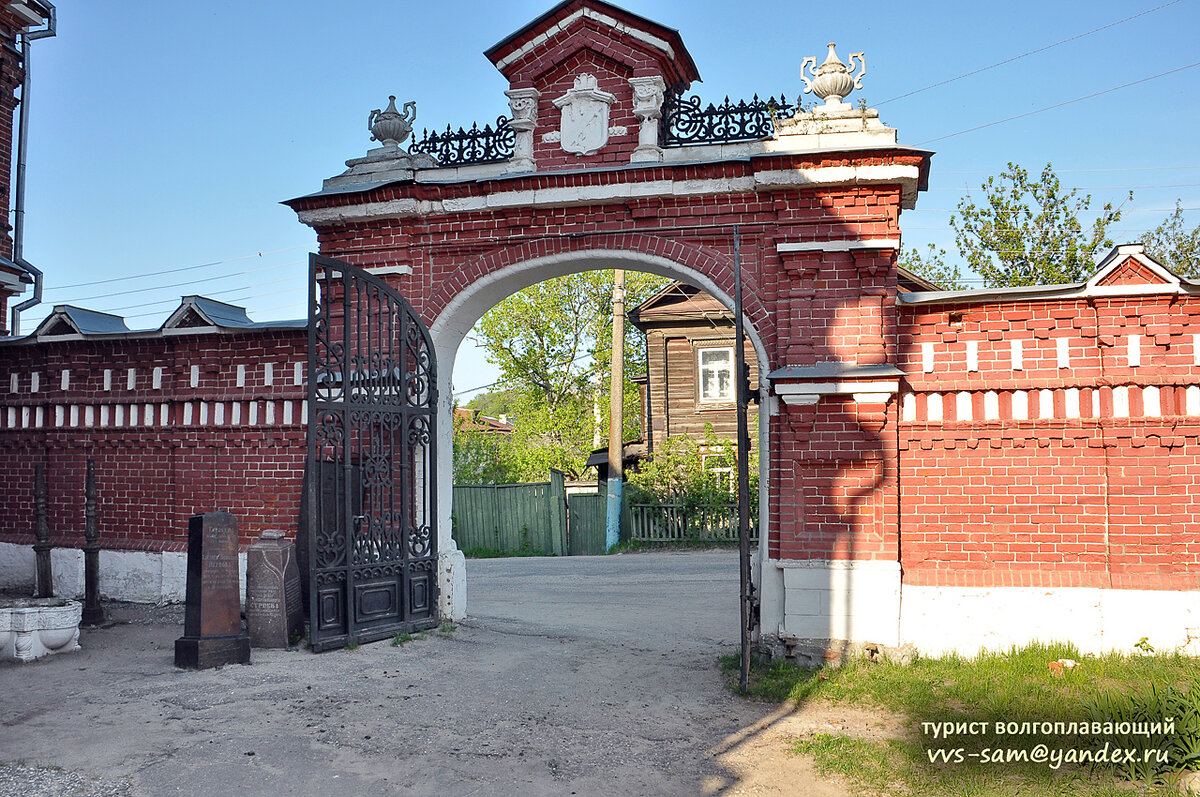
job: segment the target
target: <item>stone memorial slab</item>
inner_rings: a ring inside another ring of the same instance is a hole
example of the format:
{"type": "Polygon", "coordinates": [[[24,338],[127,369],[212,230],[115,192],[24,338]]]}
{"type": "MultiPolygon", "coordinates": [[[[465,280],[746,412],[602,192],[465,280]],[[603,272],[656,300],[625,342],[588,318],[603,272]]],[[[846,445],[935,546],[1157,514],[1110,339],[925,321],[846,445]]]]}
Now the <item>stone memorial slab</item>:
{"type": "Polygon", "coordinates": [[[301,630],[303,621],[299,576],[295,544],[285,539],[285,532],[281,530],[265,530],[248,551],[246,611],[250,642],[253,647],[268,648],[287,647],[294,635],[301,630]]]}
{"type": "Polygon", "coordinates": [[[175,665],[182,668],[204,669],[231,663],[248,663],[250,656],[249,638],[243,630],[240,616],[237,520],[229,512],[216,512],[193,516],[189,522],[189,533],[184,636],[175,641],[175,665]]]}

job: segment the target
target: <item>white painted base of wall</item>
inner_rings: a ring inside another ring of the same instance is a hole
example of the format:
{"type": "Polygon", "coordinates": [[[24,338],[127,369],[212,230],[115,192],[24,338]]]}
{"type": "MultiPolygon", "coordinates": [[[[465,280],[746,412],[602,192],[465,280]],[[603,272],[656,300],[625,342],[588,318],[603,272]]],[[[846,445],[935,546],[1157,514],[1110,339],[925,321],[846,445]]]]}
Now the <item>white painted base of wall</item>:
{"type": "Polygon", "coordinates": [[[982,649],[1001,650],[1035,641],[1071,641],[1084,653],[1136,652],[1135,646],[1144,636],[1157,652],[1179,652],[1200,656],[1200,592],[1085,588],[963,588],[908,586],[903,588],[902,641],[913,644],[922,652],[932,656],[954,651],[973,656],[982,649]]]}
{"type": "Polygon", "coordinates": [[[832,640],[897,647],[912,646],[921,653],[934,656],[954,652],[970,656],[984,650],[1002,650],[1036,641],[1070,641],[1084,653],[1137,652],[1135,646],[1144,636],[1155,650],[1200,656],[1200,592],[1071,588],[1048,589],[923,587],[902,585],[899,565],[894,562],[808,560],[767,560],[762,570],[761,601],[762,634],[782,640],[832,640]]]}
{"type": "Polygon", "coordinates": [[[464,554],[456,548],[441,551],[438,556],[439,610],[442,619],[456,622],[466,617],[467,592],[466,583],[466,564],[464,554]]]}
{"type": "MultiPolygon", "coordinates": [[[[102,598],[142,603],[169,603],[184,602],[186,595],[186,580],[187,554],[182,552],[150,552],[102,550],[100,554],[100,590],[102,598]]],[[[0,542],[0,588],[33,595],[36,580],[35,559],[31,546],[0,542]]],[[[84,593],[84,553],[77,549],[58,548],[51,551],[52,574],[55,596],[67,598],[82,598],[84,593]]],[[[246,565],[245,552],[239,554],[240,595],[244,606],[246,565]]]]}
{"type": "Polygon", "coordinates": [[[782,638],[831,639],[874,643],[890,647],[899,646],[900,592],[900,568],[897,562],[824,560],[810,561],[770,561],[782,576],[783,610],[777,633],[782,638]]]}

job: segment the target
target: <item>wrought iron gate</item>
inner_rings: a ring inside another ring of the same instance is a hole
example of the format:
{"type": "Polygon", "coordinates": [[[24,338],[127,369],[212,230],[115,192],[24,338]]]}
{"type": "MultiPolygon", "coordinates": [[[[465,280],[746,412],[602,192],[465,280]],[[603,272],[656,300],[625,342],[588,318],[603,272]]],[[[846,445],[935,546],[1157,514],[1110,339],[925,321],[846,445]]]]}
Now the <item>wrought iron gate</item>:
{"type": "Polygon", "coordinates": [[[435,457],[436,363],[430,335],[411,306],[382,280],[349,264],[314,254],[310,256],[306,513],[311,647],[316,652],[432,626],[437,622],[437,561],[435,457]]]}

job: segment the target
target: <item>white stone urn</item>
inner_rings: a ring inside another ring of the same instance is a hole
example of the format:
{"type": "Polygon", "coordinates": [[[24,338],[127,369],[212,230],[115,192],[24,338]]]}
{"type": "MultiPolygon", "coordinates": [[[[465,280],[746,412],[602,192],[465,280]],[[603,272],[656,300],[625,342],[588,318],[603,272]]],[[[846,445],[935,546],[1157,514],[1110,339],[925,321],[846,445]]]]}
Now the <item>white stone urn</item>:
{"type": "Polygon", "coordinates": [[[384,146],[398,146],[408,137],[412,130],[412,125],[416,118],[416,102],[405,102],[403,115],[397,108],[395,102],[397,97],[389,95],[389,105],[383,110],[375,109],[369,114],[368,123],[368,128],[372,133],[372,140],[380,141],[384,146]]]}
{"type": "Polygon", "coordinates": [[[82,614],[82,605],[79,601],[50,598],[46,599],[19,599],[0,602],[0,659],[28,662],[46,655],[79,650],[79,626],[82,614]]]}
{"type": "Polygon", "coordinates": [[[824,100],[826,109],[840,109],[849,105],[842,101],[856,88],[862,89],[862,79],[865,74],[864,52],[852,53],[849,57],[850,67],[843,63],[835,53],[835,43],[830,42],[826,59],[820,66],[816,66],[816,56],[809,56],[804,59],[801,68],[801,78],[807,86],[805,90],[824,100]],[[853,66],[855,57],[859,59],[860,71],[855,76],[853,66]],[[807,67],[813,75],[813,79],[809,79],[804,73],[807,67]]]}

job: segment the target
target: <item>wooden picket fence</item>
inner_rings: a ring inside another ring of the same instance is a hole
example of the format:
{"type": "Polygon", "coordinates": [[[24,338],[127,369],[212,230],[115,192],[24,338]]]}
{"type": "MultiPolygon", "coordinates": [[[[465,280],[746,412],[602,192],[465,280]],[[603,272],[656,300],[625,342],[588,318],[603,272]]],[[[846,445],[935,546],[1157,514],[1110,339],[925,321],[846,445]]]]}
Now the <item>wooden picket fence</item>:
{"type": "MultiPolygon", "coordinates": [[[[736,542],[738,538],[737,507],[735,503],[687,507],[678,501],[657,503],[633,503],[628,506],[629,538],[643,542],[665,544],[685,542],[736,542]]],[[[751,540],[756,543],[758,536],[757,517],[752,517],[750,526],[751,540]]]]}

